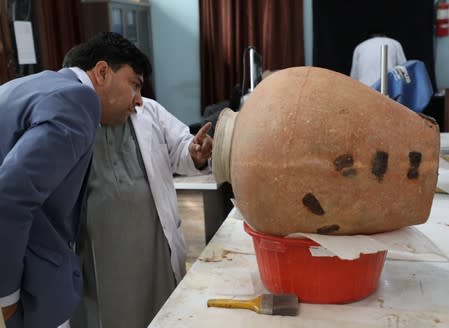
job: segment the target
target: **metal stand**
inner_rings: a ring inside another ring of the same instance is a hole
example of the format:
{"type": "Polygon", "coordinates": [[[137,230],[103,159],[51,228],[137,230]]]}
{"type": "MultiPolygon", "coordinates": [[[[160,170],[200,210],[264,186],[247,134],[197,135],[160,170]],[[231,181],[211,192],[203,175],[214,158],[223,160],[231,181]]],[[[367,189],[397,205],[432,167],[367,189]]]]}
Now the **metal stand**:
{"type": "Polygon", "coordinates": [[[384,96],[389,96],[388,91],[388,45],[382,45],[381,50],[381,74],[380,79],[381,83],[380,90],[381,94],[386,95],[384,96]]]}

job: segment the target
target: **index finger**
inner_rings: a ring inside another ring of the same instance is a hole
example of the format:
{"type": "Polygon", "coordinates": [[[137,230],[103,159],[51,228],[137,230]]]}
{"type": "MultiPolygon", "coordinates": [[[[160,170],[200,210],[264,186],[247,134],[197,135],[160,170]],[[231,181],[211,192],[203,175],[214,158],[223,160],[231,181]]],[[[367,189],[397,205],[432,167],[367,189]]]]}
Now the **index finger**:
{"type": "Polygon", "coordinates": [[[212,126],[212,124],[211,122],[207,122],[204,126],[200,128],[200,129],[197,133],[194,138],[195,142],[196,142],[204,138],[207,133],[212,126]]]}

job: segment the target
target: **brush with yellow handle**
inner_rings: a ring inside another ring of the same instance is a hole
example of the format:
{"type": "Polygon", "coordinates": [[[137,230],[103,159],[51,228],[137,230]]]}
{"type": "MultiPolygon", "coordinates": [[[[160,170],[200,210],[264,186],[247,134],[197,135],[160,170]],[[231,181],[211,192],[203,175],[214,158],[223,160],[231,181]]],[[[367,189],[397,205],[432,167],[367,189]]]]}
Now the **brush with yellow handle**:
{"type": "Polygon", "coordinates": [[[296,295],[288,294],[283,295],[263,294],[255,298],[246,300],[228,299],[209,299],[207,303],[208,307],[216,307],[240,309],[247,309],[262,314],[274,315],[295,316],[298,314],[298,301],[296,295]]]}

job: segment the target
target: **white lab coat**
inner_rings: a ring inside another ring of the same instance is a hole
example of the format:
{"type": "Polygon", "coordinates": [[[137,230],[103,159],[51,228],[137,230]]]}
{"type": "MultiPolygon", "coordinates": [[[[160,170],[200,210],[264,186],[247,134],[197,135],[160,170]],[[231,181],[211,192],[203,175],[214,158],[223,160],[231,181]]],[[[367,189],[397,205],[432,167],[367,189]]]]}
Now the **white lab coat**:
{"type": "Polygon", "coordinates": [[[407,61],[401,44],[396,40],[386,37],[373,37],[361,43],[354,49],[350,76],[369,86],[371,86],[380,79],[381,67],[381,51],[382,45],[388,45],[387,68],[389,70],[393,69],[395,66],[403,64],[407,61]]]}
{"type": "Polygon", "coordinates": [[[187,149],[193,138],[187,126],[176,118],[154,100],[143,98],[143,107],[136,107],[136,112],[131,117],[142,156],[152,193],[163,230],[171,250],[171,264],[178,284],[185,273],[186,247],[185,241],[181,226],[181,222],[178,213],[176,193],[173,182],[173,173],[192,175],[204,173],[210,169],[208,168],[202,171],[197,170],[187,149]]]}

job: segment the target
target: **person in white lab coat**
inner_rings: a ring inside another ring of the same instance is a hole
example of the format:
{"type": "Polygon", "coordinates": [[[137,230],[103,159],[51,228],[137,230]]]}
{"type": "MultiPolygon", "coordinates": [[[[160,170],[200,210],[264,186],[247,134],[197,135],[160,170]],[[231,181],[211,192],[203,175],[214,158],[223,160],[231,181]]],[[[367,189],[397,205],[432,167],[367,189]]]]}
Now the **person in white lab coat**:
{"type": "Polygon", "coordinates": [[[83,301],[71,323],[73,328],[124,327],[146,327],[185,274],[186,246],[177,207],[176,193],[173,183],[173,173],[191,175],[208,172],[213,140],[206,134],[211,124],[207,124],[194,136],[189,133],[188,127],[177,119],[154,100],[142,98],[143,103],[130,118],[127,124],[116,126],[102,126],[98,128],[91,173],[88,186],[87,228],[82,235],[80,254],[85,282],[83,301]]]}
{"type": "Polygon", "coordinates": [[[355,47],[353,54],[352,65],[350,75],[353,78],[369,86],[371,86],[380,79],[381,67],[381,49],[383,45],[388,45],[387,68],[389,70],[393,69],[395,66],[403,64],[407,61],[402,46],[397,40],[381,35],[376,35],[371,38],[362,42],[355,47]]]}
{"type": "Polygon", "coordinates": [[[139,146],[157,210],[167,239],[171,250],[171,264],[177,281],[179,282],[185,273],[185,242],[181,231],[175,190],[173,182],[173,174],[192,175],[204,174],[211,171],[207,160],[211,157],[212,147],[212,140],[207,133],[212,123],[205,124],[195,136],[191,135],[187,126],[166,110],[163,106],[151,99],[143,98],[143,106],[136,108],[136,113],[130,116],[139,146]]]}
{"type": "MultiPolygon", "coordinates": [[[[176,193],[173,182],[173,174],[194,175],[211,171],[208,162],[212,152],[212,139],[207,133],[212,123],[205,124],[194,137],[187,126],[176,118],[154,100],[141,97],[136,108],[130,108],[128,121],[123,124],[98,126],[94,147],[94,154],[87,187],[87,211],[86,222],[82,226],[77,246],[84,279],[83,301],[70,321],[72,328],[99,328],[146,327],[180,281],[185,273],[186,246],[178,213],[176,193]]],[[[90,54],[75,46],[65,56],[63,66],[74,70],[90,66],[90,54]]]]}

